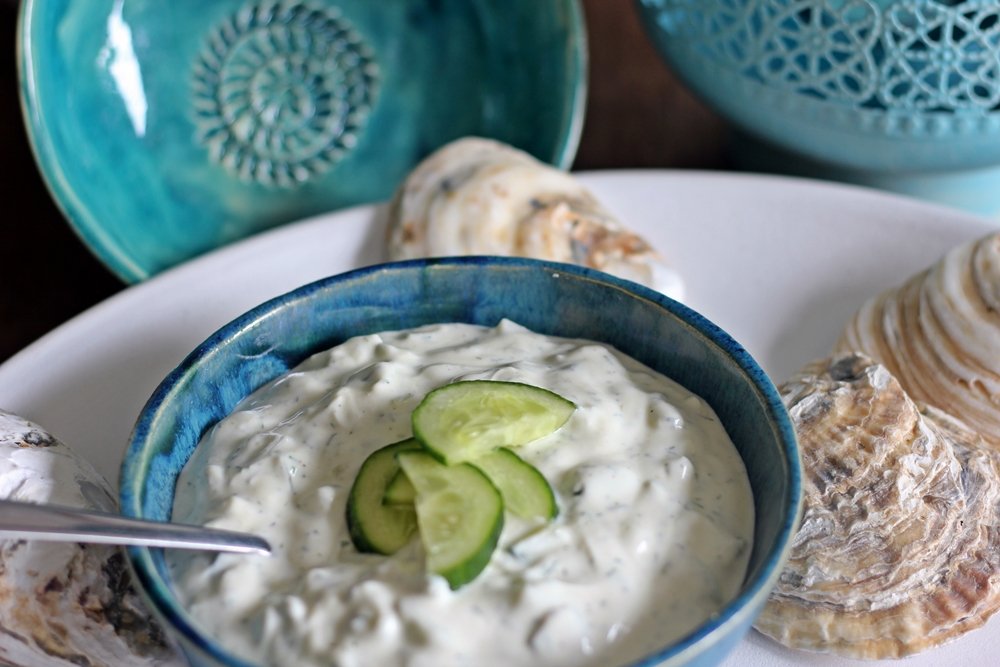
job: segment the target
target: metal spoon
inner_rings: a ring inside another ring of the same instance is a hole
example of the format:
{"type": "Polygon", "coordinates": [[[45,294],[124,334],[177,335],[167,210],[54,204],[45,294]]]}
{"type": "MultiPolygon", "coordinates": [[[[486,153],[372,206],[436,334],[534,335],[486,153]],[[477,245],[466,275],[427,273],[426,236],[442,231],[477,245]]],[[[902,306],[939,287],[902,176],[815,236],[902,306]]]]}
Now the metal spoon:
{"type": "Polygon", "coordinates": [[[40,505],[0,499],[0,538],[160,547],[267,555],[272,551],[267,541],[255,535],[190,525],[132,519],[113,514],[51,505],[40,505]]]}

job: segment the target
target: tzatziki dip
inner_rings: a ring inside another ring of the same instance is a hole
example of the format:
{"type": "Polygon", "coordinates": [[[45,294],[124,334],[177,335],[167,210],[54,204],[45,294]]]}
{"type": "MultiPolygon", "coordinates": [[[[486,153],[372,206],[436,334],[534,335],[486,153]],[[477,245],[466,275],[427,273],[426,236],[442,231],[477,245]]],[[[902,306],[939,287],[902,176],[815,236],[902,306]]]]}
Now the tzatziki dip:
{"type": "Polygon", "coordinates": [[[255,664],[306,667],[509,665],[599,666],[624,665],[670,643],[696,628],[735,596],[743,581],[752,545],[755,506],[743,462],[716,415],[706,402],[671,380],[604,344],[539,335],[507,320],[493,328],[449,323],[357,337],[316,355],[251,395],[204,436],[178,481],[173,520],[261,534],[273,545],[271,557],[170,554],[178,594],[199,627],[232,653],[255,664]],[[524,383],[549,390],[577,404],[573,414],[557,431],[518,448],[517,455],[541,472],[554,491],[559,513],[547,523],[505,516],[498,544],[483,572],[454,591],[444,578],[427,572],[419,538],[391,556],[361,553],[353,546],[345,517],[348,493],[363,461],[375,450],[412,436],[410,415],[428,392],[463,379],[524,383]]]}

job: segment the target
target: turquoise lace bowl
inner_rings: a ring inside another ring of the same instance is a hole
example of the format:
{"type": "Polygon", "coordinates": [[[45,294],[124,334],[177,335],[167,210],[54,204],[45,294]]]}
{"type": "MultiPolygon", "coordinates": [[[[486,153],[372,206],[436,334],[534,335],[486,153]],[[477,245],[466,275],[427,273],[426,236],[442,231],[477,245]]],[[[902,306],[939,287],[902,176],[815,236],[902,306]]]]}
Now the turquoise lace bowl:
{"type": "MultiPolygon", "coordinates": [[[[981,177],[1000,163],[1000,4],[981,0],[636,0],[645,27],[664,59],[696,93],[748,134],[780,152],[764,165],[786,171],[805,171],[916,192],[938,200],[984,197],[987,183],[1000,192],[1000,182],[981,177]],[[978,184],[965,176],[980,176],[978,184]],[[794,161],[781,169],[781,160],[794,161]]],[[[964,200],[971,210],[982,208],[977,201],[964,200]]]]}
{"type": "Polygon", "coordinates": [[[141,280],[200,253],[276,225],[355,204],[386,199],[413,165],[442,144],[464,135],[481,135],[509,143],[564,168],[573,160],[582,123],[586,85],[586,38],[578,0],[410,0],[402,3],[361,0],[84,0],[24,0],[18,34],[19,71],[24,115],[37,162],[55,200],[80,237],[111,270],[128,282],[141,280]]]}
{"type": "MultiPolygon", "coordinates": [[[[257,388],[287,372],[310,355],[358,335],[441,322],[464,322],[492,326],[506,317],[540,333],[606,342],[700,394],[716,411],[745,462],[755,499],[755,533],[748,571],[739,595],[684,638],[631,662],[629,667],[708,667],[719,664],[748,630],[777,580],[791,546],[801,502],[801,469],[793,428],[776,390],[761,368],[737,342],[703,316],[653,290],[582,267],[519,258],[465,257],[377,265],[324,279],[267,302],[223,327],[197,348],[159,386],[139,416],[121,469],[120,510],[128,516],[165,520],[170,518],[178,475],[207,430],[257,388]]],[[[128,555],[140,586],[169,633],[179,641],[193,666],[254,667],[230,654],[197,626],[172,592],[170,571],[161,549],[130,548],[128,555]]],[[[488,656],[469,664],[489,664],[488,656]]]]}

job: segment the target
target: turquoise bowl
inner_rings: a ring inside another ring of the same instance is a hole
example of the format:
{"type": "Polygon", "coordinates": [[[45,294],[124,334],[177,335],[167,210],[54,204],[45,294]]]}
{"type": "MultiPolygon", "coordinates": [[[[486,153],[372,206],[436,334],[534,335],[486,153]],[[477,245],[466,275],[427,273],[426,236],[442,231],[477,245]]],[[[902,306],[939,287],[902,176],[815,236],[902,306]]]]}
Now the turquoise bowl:
{"type": "Polygon", "coordinates": [[[635,0],[645,28],[667,64],[702,98],[753,139],[737,157],[748,166],[868,184],[957,205],[983,214],[1000,214],[1000,3],[974,0],[635,0]]]}
{"type": "Polygon", "coordinates": [[[582,124],[586,87],[586,35],[578,0],[410,0],[406,2],[334,0],[86,0],[24,0],[18,32],[20,89],[24,116],[37,163],[54,198],[84,243],[115,273],[127,282],[139,281],[198,254],[280,224],[351,205],[387,199],[408,171],[422,158],[450,140],[476,134],[509,143],[557,166],[568,167],[574,157],[582,124]]]}
{"type": "MultiPolygon", "coordinates": [[[[357,335],[442,322],[466,322],[492,326],[506,317],[541,333],[607,342],[701,395],[716,411],[741,454],[749,474],[756,507],[755,536],[749,569],[741,593],[715,616],[685,638],[632,664],[716,666],[747,632],[781,572],[797,522],[800,503],[801,470],[792,426],[773,384],[749,354],[726,333],[694,311],[652,290],[582,267],[518,258],[466,257],[385,264],[357,270],[312,283],[262,305],[226,325],[197,348],[160,385],[138,417],[121,473],[121,509],[129,517],[169,520],[177,478],[204,433],[255,389],[284,373],[310,355],[357,335]]],[[[131,548],[128,555],[140,588],[194,665],[249,667],[202,633],[173,596],[168,568],[162,550],[131,548]]]]}

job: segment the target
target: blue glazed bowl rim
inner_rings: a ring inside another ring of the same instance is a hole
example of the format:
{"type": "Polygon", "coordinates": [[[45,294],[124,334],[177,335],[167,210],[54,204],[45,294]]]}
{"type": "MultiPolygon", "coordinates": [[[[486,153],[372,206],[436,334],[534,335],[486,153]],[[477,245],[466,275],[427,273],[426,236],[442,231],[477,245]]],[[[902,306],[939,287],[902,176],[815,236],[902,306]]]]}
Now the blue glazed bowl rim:
{"type": "MultiPolygon", "coordinates": [[[[16,67],[18,75],[19,102],[31,152],[50,196],[76,235],[99,261],[125,283],[136,283],[151,277],[152,272],[140,259],[129,255],[107,232],[101,218],[92,212],[82,200],[72,178],[65,171],[59,153],[46,130],[39,90],[30,31],[37,6],[50,0],[22,0],[18,16],[15,40],[16,67]]],[[[569,169],[577,153],[584,123],[589,84],[589,57],[587,31],[580,0],[546,0],[561,7],[566,16],[569,41],[562,53],[566,66],[566,79],[573,82],[570,93],[561,100],[559,131],[552,139],[549,152],[538,158],[559,168],[569,169]]]]}
{"type": "MultiPolygon", "coordinates": [[[[784,502],[787,508],[774,543],[765,558],[756,578],[718,613],[679,641],[629,664],[625,667],[679,666],[708,648],[734,628],[751,621],[775,585],[791,550],[791,540],[797,530],[802,500],[802,469],[795,432],[783,403],[773,383],[749,352],[723,329],[693,309],[647,287],[587,267],[526,258],[487,256],[459,256],[380,263],[348,271],[318,280],[266,301],[224,325],[191,352],[158,386],[143,408],[132,431],[121,470],[120,508],[125,517],[142,518],[142,485],[148,470],[145,438],[162,407],[173,396],[179,382],[225,341],[274,312],[315,292],[337,284],[363,280],[378,273],[434,268],[493,265],[514,268],[533,268],[605,284],[652,303],[678,318],[730,357],[751,382],[781,440],[783,454],[788,465],[788,487],[784,502]]],[[[158,576],[150,548],[130,547],[126,549],[131,569],[149,603],[180,634],[219,662],[237,667],[257,667],[230,654],[198,630],[168,591],[169,585],[158,576]]]]}

